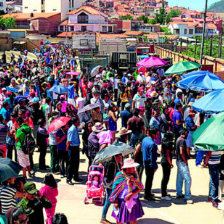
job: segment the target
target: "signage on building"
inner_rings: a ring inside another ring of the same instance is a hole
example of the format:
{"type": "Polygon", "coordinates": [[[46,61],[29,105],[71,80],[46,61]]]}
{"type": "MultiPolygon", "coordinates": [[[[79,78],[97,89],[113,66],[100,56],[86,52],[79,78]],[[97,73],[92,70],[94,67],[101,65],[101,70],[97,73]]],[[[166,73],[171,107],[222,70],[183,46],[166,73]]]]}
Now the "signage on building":
{"type": "Polygon", "coordinates": [[[72,40],[72,48],[75,49],[95,49],[96,47],[96,35],[94,34],[81,34],[79,35],[73,35],[72,40]]]}

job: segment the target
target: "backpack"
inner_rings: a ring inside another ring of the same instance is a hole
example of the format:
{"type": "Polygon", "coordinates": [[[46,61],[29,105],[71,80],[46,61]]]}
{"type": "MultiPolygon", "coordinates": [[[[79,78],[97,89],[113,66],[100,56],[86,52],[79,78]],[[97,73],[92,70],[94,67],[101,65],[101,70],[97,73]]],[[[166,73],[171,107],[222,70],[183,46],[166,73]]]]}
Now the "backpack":
{"type": "Polygon", "coordinates": [[[25,138],[22,144],[22,150],[24,153],[25,154],[33,153],[34,149],[35,149],[36,145],[35,141],[32,135],[31,134],[31,128],[27,133],[22,127],[21,130],[25,135],[25,138]]]}

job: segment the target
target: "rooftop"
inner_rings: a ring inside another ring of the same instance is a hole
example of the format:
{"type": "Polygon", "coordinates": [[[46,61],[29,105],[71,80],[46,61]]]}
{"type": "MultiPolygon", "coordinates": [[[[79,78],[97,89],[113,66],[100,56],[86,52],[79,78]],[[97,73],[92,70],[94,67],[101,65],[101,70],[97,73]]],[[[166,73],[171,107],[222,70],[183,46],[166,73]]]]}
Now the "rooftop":
{"type": "Polygon", "coordinates": [[[44,18],[49,18],[56,15],[58,15],[61,13],[33,13],[33,16],[31,16],[31,13],[11,13],[9,14],[3,15],[3,19],[6,18],[14,18],[16,20],[27,20],[31,19],[44,18]]]}

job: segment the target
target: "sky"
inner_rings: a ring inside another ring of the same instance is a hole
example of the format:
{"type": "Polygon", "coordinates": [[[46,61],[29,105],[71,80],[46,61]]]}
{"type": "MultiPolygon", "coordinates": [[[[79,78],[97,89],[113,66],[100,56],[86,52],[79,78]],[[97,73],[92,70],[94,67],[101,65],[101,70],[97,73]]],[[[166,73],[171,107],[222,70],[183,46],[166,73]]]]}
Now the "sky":
{"type": "MultiPolygon", "coordinates": [[[[169,4],[169,6],[181,6],[192,9],[199,11],[203,11],[205,7],[205,0],[167,0],[169,4]]],[[[209,6],[213,3],[220,1],[218,0],[208,0],[208,6],[209,6]]]]}

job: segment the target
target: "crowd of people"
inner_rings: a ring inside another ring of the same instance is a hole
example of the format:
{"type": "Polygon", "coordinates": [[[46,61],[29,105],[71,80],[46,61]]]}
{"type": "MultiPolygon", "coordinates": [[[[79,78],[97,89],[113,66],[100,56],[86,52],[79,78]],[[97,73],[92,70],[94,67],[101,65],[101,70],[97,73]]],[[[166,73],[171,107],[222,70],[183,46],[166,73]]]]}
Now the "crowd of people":
{"type": "MultiPolygon", "coordinates": [[[[155,200],[152,188],[155,172],[158,168],[158,157],[161,156],[161,164],[163,172],[163,177],[161,183],[161,199],[169,201],[173,198],[167,193],[167,187],[172,169],[174,165],[173,158],[175,158],[177,170],[176,191],[177,198],[183,198],[187,203],[192,204],[191,189],[191,178],[188,161],[196,153],[196,165],[209,168],[210,179],[208,199],[216,208],[222,197],[224,158],[220,152],[206,152],[195,149],[192,140],[192,133],[209,117],[205,114],[193,111],[191,107],[192,103],[201,97],[201,93],[183,90],[175,86],[180,76],[165,77],[163,68],[149,69],[145,71],[125,72],[118,74],[113,68],[99,68],[96,75],[92,76],[90,66],[86,65],[81,71],[77,72],[77,59],[73,51],[63,46],[49,44],[43,42],[41,50],[34,50],[38,60],[28,61],[27,50],[16,61],[12,54],[10,65],[3,64],[0,70],[0,147],[2,155],[19,163],[23,169],[23,177],[12,178],[4,182],[0,193],[1,209],[1,223],[44,223],[43,208],[45,209],[48,224],[57,223],[68,223],[63,214],[55,214],[58,193],[57,186],[53,174],[60,174],[60,178],[65,178],[68,185],[84,181],[79,174],[80,151],[87,156],[89,167],[93,162],[96,154],[111,144],[122,141],[136,149],[131,158],[123,158],[121,154],[114,156],[109,162],[98,164],[105,167],[104,185],[106,190],[106,198],[102,213],[101,223],[110,223],[106,218],[110,203],[114,203],[112,216],[116,219],[117,223],[129,223],[134,224],[144,213],[137,194],[144,190],[144,200],[151,201],[155,200]],[[34,176],[34,171],[49,170],[44,180],[45,186],[38,191],[34,182],[29,182],[34,176]],[[69,122],[57,130],[49,132],[48,128],[53,121],[61,117],[71,118],[69,122]],[[45,159],[48,147],[51,154],[50,168],[46,164],[45,159]],[[38,167],[33,162],[33,154],[39,152],[39,160],[38,167]],[[62,92],[50,91],[58,85],[67,91],[62,92]],[[144,169],[146,175],[145,186],[141,182],[144,169]],[[185,192],[181,191],[185,182],[185,192]],[[37,147],[28,148],[34,143],[37,147]]],[[[1,61],[6,62],[4,55],[1,61]]]]}

